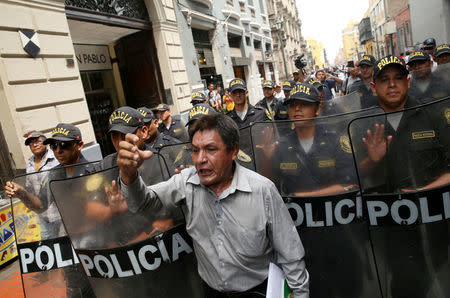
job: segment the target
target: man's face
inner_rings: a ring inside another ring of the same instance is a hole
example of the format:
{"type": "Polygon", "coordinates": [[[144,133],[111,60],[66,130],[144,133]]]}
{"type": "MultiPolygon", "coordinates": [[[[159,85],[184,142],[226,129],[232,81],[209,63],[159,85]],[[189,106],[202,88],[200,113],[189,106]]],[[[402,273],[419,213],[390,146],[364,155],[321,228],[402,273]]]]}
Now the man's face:
{"type": "Polygon", "coordinates": [[[447,64],[445,63],[450,63],[450,54],[442,54],[438,57],[436,57],[436,61],[438,65],[447,64]]]}
{"type": "Polygon", "coordinates": [[[326,74],[325,76],[325,72],[321,71],[317,72],[316,73],[316,77],[320,82],[321,80],[321,82],[325,80],[326,74]]]}
{"type": "Polygon", "coordinates": [[[208,84],[207,90],[208,89],[209,91],[213,91],[214,89],[214,84],[208,84]]]}
{"type": "Polygon", "coordinates": [[[370,79],[372,77],[373,73],[373,66],[371,66],[363,64],[359,67],[360,73],[361,78],[364,80],[370,79]]]}
{"type": "Polygon", "coordinates": [[[46,151],[46,147],[47,146],[43,145],[44,138],[41,137],[37,138],[32,138],[29,144],[30,149],[34,156],[41,156],[46,151]]]}
{"type": "Polygon", "coordinates": [[[425,78],[431,74],[432,61],[416,61],[409,64],[409,69],[411,72],[412,77],[416,79],[421,79],[425,78]]]}
{"type": "Polygon", "coordinates": [[[110,134],[111,141],[117,153],[120,149],[119,144],[121,141],[125,140],[125,134],[122,133],[117,131],[112,131],[110,134]]]}
{"type": "Polygon", "coordinates": [[[263,88],[263,93],[265,98],[271,98],[273,95],[273,90],[275,89],[269,88],[263,88]]]}
{"type": "Polygon", "coordinates": [[[353,64],[356,66],[352,67],[348,67],[348,70],[351,75],[351,76],[355,77],[359,75],[359,68],[357,63],[353,64]]]}
{"type": "Polygon", "coordinates": [[[157,119],[152,119],[148,127],[148,133],[149,137],[152,137],[156,135],[159,124],[157,119]]]}
{"type": "Polygon", "coordinates": [[[299,73],[294,73],[293,76],[294,81],[298,82],[296,81],[298,81],[300,76],[299,73]]]}
{"type": "Polygon", "coordinates": [[[281,86],[276,86],[275,91],[276,93],[280,93],[281,91],[281,86]]]}
{"type": "MultiPolygon", "coordinates": [[[[320,112],[321,106],[316,103],[297,99],[289,101],[289,120],[299,120],[313,118],[317,116],[320,112]]],[[[300,121],[295,123],[295,127],[303,127],[311,125],[311,121],[300,121]]]]}
{"type": "Polygon", "coordinates": [[[227,150],[226,146],[223,142],[222,138],[216,130],[206,130],[204,131],[197,131],[194,135],[192,141],[192,157],[193,163],[196,168],[199,177],[202,184],[209,187],[214,187],[229,180],[232,170],[233,162],[237,156],[238,148],[227,150]]]}
{"type": "Polygon", "coordinates": [[[407,94],[409,86],[410,80],[398,67],[393,65],[388,67],[376,78],[375,82],[370,83],[372,91],[378,96],[380,106],[384,108],[388,112],[392,111],[396,111],[402,109],[407,99],[407,94]]]}
{"type": "Polygon", "coordinates": [[[285,96],[285,100],[289,98],[290,94],[290,90],[283,90],[283,92],[285,96]]]}
{"type": "Polygon", "coordinates": [[[238,105],[242,105],[245,104],[246,98],[248,91],[245,91],[241,89],[237,89],[230,93],[230,96],[233,102],[238,105]]]}
{"type": "Polygon", "coordinates": [[[165,121],[169,118],[170,114],[170,110],[166,110],[164,111],[157,111],[157,115],[160,120],[164,122],[165,121]]]}
{"type": "Polygon", "coordinates": [[[83,146],[83,142],[67,141],[55,141],[49,145],[53,151],[56,158],[62,166],[72,165],[78,162],[79,157],[81,153],[81,150],[83,146]]]}

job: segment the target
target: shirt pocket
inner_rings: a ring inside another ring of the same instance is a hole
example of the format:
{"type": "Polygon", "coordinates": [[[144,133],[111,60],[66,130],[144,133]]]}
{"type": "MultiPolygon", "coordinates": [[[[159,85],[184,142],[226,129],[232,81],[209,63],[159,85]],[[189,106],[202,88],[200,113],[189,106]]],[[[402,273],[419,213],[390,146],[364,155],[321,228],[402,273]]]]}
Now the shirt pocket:
{"type": "Polygon", "coordinates": [[[236,230],[234,236],[238,241],[237,250],[236,248],[237,253],[243,256],[252,257],[257,257],[262,255],[266,251],[268,244],[268,239],[265,228],[257,230],[245,228],[240,226],[236,230]]]}

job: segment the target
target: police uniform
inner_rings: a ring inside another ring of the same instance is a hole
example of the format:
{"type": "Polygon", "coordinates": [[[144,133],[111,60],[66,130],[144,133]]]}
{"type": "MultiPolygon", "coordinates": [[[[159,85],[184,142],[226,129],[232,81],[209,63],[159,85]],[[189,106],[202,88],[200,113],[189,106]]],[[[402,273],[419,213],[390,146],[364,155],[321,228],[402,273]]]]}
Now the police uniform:
{"type": "MultiPolygon", "coordinates": [[[[319,125],[314,123],[315,128],[311,148],[307,152],[302,146],[296,131],[294,121],[289,131],[284,129],[272,159],[272,167],[274,175],[274,180],[277,182],[282,195],[289,195],[298,192],[304,192],[313,191],[336,184],[353,184],[356,182],[352,156],[348,137],[345,135],[339,136],[326,130],[325,125],[319,125]]],[[[289,105],[291,101],[297,100],[320,104],[318,90],[312,85],[302,83],[298,83],[291,92],[289,99],[285,101],[285,105],[289,105]]]]}
{"type": "MultiPolygon", "coordinates": [[[[445,81],[442,77],[436,74],[430,70],[430,75],[431,77],[427,86],[425,90],[419,87],[420,84],[424,82],[424,81],[420,79],[416,79],[413,74],[410,84],[410,88],[408,91],[408,96],[413,99],[419,104],[430,102],[434,100],[443,98],[449,95],[450,90],[445,81]]],[[[428,53],[424,51],[414,51],[409,55],[408,65],[409,65],[417,61],[430,61],[430,57],[428,53]]]]}
{"type": "Polygon", "coordinates": [[[175,116],[172,116],[172,121],[170,124],[169,130],[164,123],[160,124],[158,128],[159,133],[163,134],[168,135],[181,141],[181,142],[185,142],[189,140],[188,139],[187,134],[183,125],[180,118],[175,116]]]}
{"type": "MultiPolygon", "coordinates": [[[[63,165],[59,164],[50,171],[44,180],[38,197],[42,205],[41,210],[53,209],[48,215],[51,222],[49,226],[49,239],[60,237],[65,235],[65,230],[59,213],[56,208],[56,204],[52,193],[50,189],[50,181],[69,178],[66,170],[63,165]]],[[[92,289],[87,279],[83,273],[81,267],[77,266],[63,267],[64,277],[67,283],[66,292],[66,296],[80,295],[84,297],[95,297],[92,289]]],[[[55,141],[82,141],[80,129],[70,124],[59,123],[52,132],[52,136],[44,141],[44,146],[55,141]]],[[[95,172],[95,166],[87,161],[81,153],[79,158],[73,169],[72,177],[81,176],[95,172]]]]}
{"type": "Polygon", "coordinates": [[[230,117],[235,121],[238,126],[239,129],[249,126],[253,125],[253,123],[265,120],[266,116],[264,109],[260,107],[256,107],[248,103],[248,107],[247,112],[243,120],[238,116],[235,110],[230,111],[226,115],[230,117]]]}
{"type": "Polygon", "coordinates": [[[295,130],[291,130],[288,134],[281,138],[274,154],[272,165],[275,180],[277,182],[282,195],[291,195],[296,192],[302,192],[313,191],[336,184],[347,185],[356,183],[355,171],[351,152],[351,148],[347,136],[339,136],[328,132],[320,126],[316,126],[313,144],[307,153],[301,145],[295,130]]]}
{"type": "MultiPolygon", "coordinates": [[[[432,105],[386,115],[387,120],[385,124],[385,134],[393,137],[384,158],[375,165],[375,169],[368,174],[363,176],[368,185],[361,185],[365,188],[372,188],[376,191],[385,192],[392,192],[407,188],[420,188],[432,182],[448,171],[449,167],[449,153],[448,149],[450,145],[450,106],[448,100],[432,105]],[[398,123],[396,130],[391,123],[396,115],[401,117],[398,123]]],[[[388,66],[397,64],[405,75],[408,76],[408,71],[400,57],[388,56],[379,60],[374,69],[374,80],[388,66]]],[[[362,136],[354,137],[359,141],[368,129],[373,130],[373,121],[380,120],[368,118],[368,122],[361,129],[362,136]]],[[[408,97],[405,104],[405,109],[417,106],[419,104],[416,99],[408,97]]],[[[365,146],[361,143],[362,155],[366,157],[365,146]]]]}
{"type": "MultiPolygon", "coordinates": [[[[372,107],[377,106],[378,102],[378,98],[373,92],[369,84],[365,84],[362,80],[358,80],[350,85],[348,89],[348,94],[355,92],[357,92],[360,98],[361,102],[361,109],[364,109],[372,107]]],[[[359,61],[359,66],[365,65],[373,67],[375,65],[376,59],[371,55],[364,55],[359,61]]]]}
{"type": "MultiPolygon", "coordinates": [[[[404,112],[396,131],[387,120],[385,127],[385,135],[391,135],[393,138],[384,159],[377,164],[377,168],[372,175],[380,175],[385,183],[380,191],[391,192],[400,190],[404,188],[416,189],[424,186],[434,181],[449,170],[450,126],[450,105],[448,100],[438,105],[420,108],[404,112]]],[[[404,109],[416,106],[417,102],[409,98],[404,109]]]]}
{"type": "Polygon", "coordinates": [[[152,151],[152,152],[156,152],[164,146],[176,144],[178,144],[182,142],[178,139],[174,138],[169,135],[161,134],[159,132],[155,140],[150,144],[146,144],[146,149],[152,151]]]}

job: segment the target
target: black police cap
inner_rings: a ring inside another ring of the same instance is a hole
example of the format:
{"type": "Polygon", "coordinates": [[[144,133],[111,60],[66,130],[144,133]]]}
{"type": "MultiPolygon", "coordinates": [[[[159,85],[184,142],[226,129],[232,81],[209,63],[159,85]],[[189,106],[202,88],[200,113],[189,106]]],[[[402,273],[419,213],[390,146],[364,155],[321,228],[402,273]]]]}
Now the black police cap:
{"type": "Polygon", "coordinates": [[[390,55],[389,55],[380,59],[375,63],[373,71],[373,82],[380,75],[385,68],[390,66],[394,66],[398,67],[406,76],[409,73],[406,67],[405,62],[403,59],[396,56],[390,55]]]}
{"type": "Polygon", "coordinates": [[[284,104],[288,104],[293,100],[300,100],[309,102],[320,103],[319,94],[317,88],[316,88],[312,85],[307,84],[303,83],[297,83],[294,87],[290,92],[290,94],[289,98],[284,101],[284,104]]]}
{"type": "Polygon", "coordinates": [[[415,62],[420,61],[430,61],[430,56],[427,52],[420,50],[415,50],[417,51],[412,51],[409,56],[407,65],[409,65],[415,62]]]}
{"type": "Polygon", "coordinates": [[[55,141],[82,141],[81,132],[78,127],[75,126],[71,124],[61,123],[60,123],[52,130],[51,137],[46,139],[43,143],[44,145],[49,144],[54,142],[55,141]]]}
{"type": "Polygon", "coordinates": [[[110,128],[108,132],[109,133],[113,131],[117,131],[125,134],[130,133],[134,133],[136,130],[144,125],[143,117],[140,112],[128,106],[124,106],[115,110],[110,116],[109,121],[110,128]]]}

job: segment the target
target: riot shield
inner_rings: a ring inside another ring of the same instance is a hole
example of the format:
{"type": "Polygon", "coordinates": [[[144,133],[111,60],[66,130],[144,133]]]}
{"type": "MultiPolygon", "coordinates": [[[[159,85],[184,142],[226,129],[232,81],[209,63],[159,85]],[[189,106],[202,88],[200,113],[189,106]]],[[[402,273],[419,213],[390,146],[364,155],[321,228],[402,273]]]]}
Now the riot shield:
{"type": "MultiPolygon", "coordinates": [[[[180,209],[161,210],[157,212],[131,212],[121,195],[119,204],[113,204],[109,196],[113,180],[118,180],[117,168],[112,168],[86,176],[51,182],[51,189],[54,195],[65,226],[86,275],[97,297],[127,297],[132,293],[137,296],[166,297],[200,297],[202,293],[201,281],[198,275],[191,239],[186,232],[182,213],[180,209]]],[[[163,176],[142,176],[145,183],[150,185],[161,181],[164,175],[168,174],[160,165],[158,153],[144,163],[139,171],[143,174],[149,170],[163,173],[163,176]]]]}
{"type": "MultiPolygon", "coordinates": [[[[175,173],[175,169],[177,169],[182,165],[185,167],[189,167],[193,166],[191,144],[189,143],[183,143],[181,144],[176,144],[164,146],[158,151],[160,156],[162,159],[162,163],[166,166],[169,173],[171,175],[175,173]]],[[[255,168],[255,161],[252,143],[252,138],[250,132],[251,127],[249,126],[239,130],[240,135],[239,144],[239,150],[238,155],[236,161],[241,165],[249,169],[254,170],[255,168]]]]}
{"type": "Polygon", "coordinates": [[[417,69],[410,71],[410,87],[408,91],[408,96],[410,100],[414,101],[415,106],[416,105],[424,104],[450,96],[450,78],[449,80],[450,72],[450,63],[439,65],[436,67],[428,67],[417,69]]]}
{"type": "MultiPolygon", "coordinates": [[[[17,190],[15,197],[11,199],[14,223],[13,229],[16,235],[18,252],[24,293],[26,297],[92,297],[93,293],[76,256],[62,224],[61,219],[49,189],[49,181],[66,177],[66,171],[63,167],[17,177],[12,182],[17,190]]],[[[72,166],[73,174],[80,175],[93,171],[93,164],[72,166]]]]}
{"type": "Polygon", "coordinates": [[[256,171],[272,180],[277,187],[285,201],[305,247],[307,268],[310,274],[310,297],[381,297],[373,254],[368,233],[366,220],[362,216],[361,200],[358,194],[357,178],[348,136],[345,129],[348,123],[357,116],[379,113],[379,108],[327,117],[321,117],[299,121],[287,121],[271,123],[257,123],[253,125],[251,133],[254,140],[254,150],[262,152],[256,155],[256,171]],[[263,139],[263,143],[258,143],[257,138],[263,139]],[[312,140],[309,134],[313,135],[312,140]]]}
{"type": "Polygon", "coordinates": [[[336,97],[330,100],[323,102],[323,106],[320,115],[322,116],[326,116],[346,113],[358,111],[362,109],[362,103],[361,105],[362,97],[358,92],[354,92],[347,95],[343,96],[336,97]]]}
{"type": "Polygon", "coordinates": [[[363,206],[370,225],[369,229],[373,244],[383,297],[450,297],[450,267],[449,263],[450,231],[449,163],[450,149],[450,98],[445,99],[437,100],[425,105],[416,106],[398,112],[360,118],[352,121],[349,128],[362,194],[363,206]]]}

